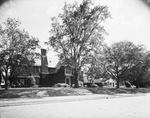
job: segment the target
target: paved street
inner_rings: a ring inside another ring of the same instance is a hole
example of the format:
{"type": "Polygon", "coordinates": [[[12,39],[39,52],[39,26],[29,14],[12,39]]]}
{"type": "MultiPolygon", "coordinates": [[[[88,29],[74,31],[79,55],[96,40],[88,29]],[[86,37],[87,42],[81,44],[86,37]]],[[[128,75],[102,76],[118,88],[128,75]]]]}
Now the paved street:
{"type": "MultiPolygon", "coordinates": [[[[50,99],[45,99],[42,101],[48,101],[46,102],[41,103],[37,101],[37,104],[33,103],[37,100],[30,100],[30,104],[26,104],[16,105],[14,104],[9,106],[7,103],[6,106],[1,106],[0,109],[0,118],[149,118],[150,116],[149,110],[150,108],[150,94],[146,94],[144,95],[128,97],[121,97],[105,96],[105,95],[101,97],[100,95],[94,96],[80,96],[74,97],[76,96],[64,97],[57,97],[55,101],[55,96],[50,99]],[[85,97],[89,97],[89,99],[85,99],[85,97]]],[[[3,102],[8,102],[7,100],[3,102]]],[[[16,104],[19,104],[19,102],[17,103],[16,101],[16,104]]],[[[21,99],[20,102],[21,104],[21,99]]]]}

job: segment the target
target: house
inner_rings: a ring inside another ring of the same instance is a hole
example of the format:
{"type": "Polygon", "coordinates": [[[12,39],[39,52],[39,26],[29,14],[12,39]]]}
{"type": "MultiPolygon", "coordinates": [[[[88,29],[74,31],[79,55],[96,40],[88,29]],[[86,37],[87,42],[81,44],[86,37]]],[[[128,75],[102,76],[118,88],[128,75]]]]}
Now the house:
{"type": "MultiPolygon", "coordinates": [[[[48,65],[48,61],[46,53],[46,49],[41,49],[41,59],[36,59],[35,62],[36,60],[35,66],[34,64],[32,68],[31,66],[31,72],[30,72],[34,77],[36,80],[36,85],[43,86],[51,86],[53,84],[53,80],[54,76],[53,78],[55,71],[55,67],[51,67],[48,65]]],[[[27,83],[27,79],[29,75],[28,73],[24,73],[20,76],[11,77],[10,79],[11,83],[14,83],[15,85],[18,84],[22,87],[26,87],[28,86],[27,83]]]]}
{"type": "Polygon", "coordinates": [[[73,72],[71,67],[66,65],[62,65],[61,61],[57,63],[59,64],[56,65],[56,69],[54,77],[54,82],[57,83],[65,83],[71,86],[73,83],[73,72]]]}
{"type": "MultiPolygon", "coordinates": [[[[90,66],[90,64],[88,64],[86,65],[82,68],[83,72],[83,79],[84,85],[90,86],[92,84],[97,84],[98,86],[102,86],[106,87],[115,88],[117,87],[117,81],[111,78],[111,76],[106,77],[108,78],[104,78],[94,77],[96,78],[88,76],[88,69],[90,66]]],[[[120,85],[120,87],[125,87],[125,82],[124,81],[119,83],[120,85]]]]}
{"type": "MultiPolygon", "coordinates": [[[[41,58],[40,60],[36,60],[36,62],[34,66],[33,67],[33,71],[31,72],[34,77],[36,80],[36,84],[42,87],[51,86],[52,86],[57,83],[65,83],[71,86],[74,82],[72,81],[74,80],[73,77],[73,72],[71,67],[66,65],[64,65],[63,66],[62,61],[59,61],[55,67],[50,67],[48,61],[47,54],[46,56],[46,51],[45,49],[41,49],[41,58]]],[[[16,79],[17,77],[17,80],[21,85],[25,87],[27,84],[27,77],[28,75],[24,76],[19,76],[14,78],[16,79]]]]}
{"type": "MultiPolygon", "coordinates": [[[[56,68],[55,74],[54,77],[54,82],[57,83],[65,83],[71,86],[74,86],[75,82],[74,76],[74,72],[72,66],[68,65],[63,63],[63,61],[59,61],[56,66],[55,68],[56,68]]],[[[83,72],[82,70],[79,74],[79,79],[78,83],[79,81],[79,86],[82,86],[83,84],[82,80],[83,82],[83,72]]]]}
{"type": "Polygon", "coordinates": [[[111,87],[109,88],[114,88],[118,85],[117,84],[116,80],[114,80],[111,78],[107,79],[107,80],[103,82],[104,86],[111,87]]]}
{"type": "MultiPolygon", "coordinates": [[[[45,49],[41,49],[41,59],[36,61],[35,65],[33,67],[33,71],[31,72],[34,77],[36,80],[36,84],[43,87],[50,86],[48,87],[55,85],[57,83],[65,83],[71,86],[74,84],[74,78],[73,69],[72,67],[65,64],[64,65],[62,61],[59,61],[55,67],[50,67],[48,61],[47,54],[46,56],[46,51],[45,49]]],[[[110,87],[114,87],[116,86],[116,82],[115,81],[111,79],[104,81],[103,82],[103,78],[99,78],[95,79],[95,78],[93,79],[89,77],[88,76],[86,73],[87,69],[83,68],[80,74],[80,82],[81,80],[84,84],[85,85],[90,85],[92,83],[96,83],[94,84],[100,85],[102,83],[107,86],[110,87]]],[[[21,76],[15,77],[15,81],[16,80],[20,83],[22,87],[26,87],[27,85],[27,79],[28,75],[23,75],[25,76],[21,76]]]]}
{"type": "Polygon", "coordinates": [[[55,67],[49,67],[48,64],[48,60],[46,54],[46,50],[42,49],[41,52],[41,65],[39,66],[36,65],[34,66],[36,73],[33,73],[33,75],[36,75],[38,73],[40,77],[39,84],[41,86],[52,86],[57,83],[66,83],[71,86],[73,82],[72,79],[73,81],[73,75],[72,68],[69,66],[64,65],[63,66],[62,61],[59,61],[55,67]]]}
{"type": "Polygon", "coordinates": [[[100,86],[100,85],[102,82],[102,78],[94,79],[96,78],[91,78],[88,76],[83,76],[83,81],[84,85],[89,87],[93,84],[96,84],[100,86]]]}
{"type": "Polygon", "coordinates": [[[83,81],[84,85],[88,86],[89,87],[93,84],[98,84],[96,85],[101,86],[101,84],[103,80],[103,78],[96,77],[94,78],[95,77],[90,77],[88,74],[88,70],[90,66],[90,64],[87,64],[82,68],[83,72],[83,81]]]}
{"type": "Polygon", "coordinates": [[[41,60],[37,60],[36,63],[33,68],[34,68],[34,72],[33,70],[32,74],[35,78],[36,77],[38,76],[39,77],[39,81],[38,85],[41,86],[52,86],[54,83],[54,79],[55,69],[56,71],[55,67],[50,67],[48,61],[47,55],[46,53],[46,49],[41,49],[41,60]]]}

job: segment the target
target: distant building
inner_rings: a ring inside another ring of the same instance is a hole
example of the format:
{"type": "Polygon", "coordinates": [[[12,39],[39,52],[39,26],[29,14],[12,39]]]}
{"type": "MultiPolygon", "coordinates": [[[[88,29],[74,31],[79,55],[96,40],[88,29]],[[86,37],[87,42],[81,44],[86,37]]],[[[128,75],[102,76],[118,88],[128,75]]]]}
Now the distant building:
{"type": "Polygon", "coordinates": [[[116,80],[114,80],[111,78],[102,83],[104,84],[104,85],[108,87],[113,88],[117,86],[117,84],[116,80]]]}

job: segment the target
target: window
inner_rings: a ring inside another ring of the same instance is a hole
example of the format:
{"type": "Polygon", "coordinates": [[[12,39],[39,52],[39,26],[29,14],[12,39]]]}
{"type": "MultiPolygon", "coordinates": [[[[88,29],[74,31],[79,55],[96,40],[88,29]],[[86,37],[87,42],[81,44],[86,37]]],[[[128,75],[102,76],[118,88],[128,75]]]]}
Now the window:
{"type": "Polygon", "coordinates": [[[25,83],[24,79],[20,79],[20,84],[23,86],[25,83]]]}
{"type": "Polygon", "coordinates": [[[66,67],[65,70],[65,74],[68,75],[72,75],[72,71],[71,67],[66,67]]]}
{"type": "Polygon", "coordinates": [[[41,67],[35,67],[35,72],[38,73],[41,71],[40,68],[41,67]]]}

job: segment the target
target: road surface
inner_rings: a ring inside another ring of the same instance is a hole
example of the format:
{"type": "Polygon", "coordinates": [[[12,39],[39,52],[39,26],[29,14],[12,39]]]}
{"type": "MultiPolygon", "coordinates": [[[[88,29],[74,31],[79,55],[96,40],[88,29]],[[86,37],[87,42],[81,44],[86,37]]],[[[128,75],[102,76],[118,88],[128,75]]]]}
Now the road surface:
{"type": "Polygon", "coordinates": [[[35,104],[30,104],[6,106],[1,106],[0,109],[0,118],[150,118],[150,94],[146,94],[141,96],[123,97],[110,98],[110,99],[106,97],[106,99],[98,99],[98,96],[97,98],[81,100],[76,99],[77,97],[76,98],[75,96],[75,100],[68,100],[74,98],[72,97],[68,97],[69,99],[64,101],[63,98],[61,103],[61,97],[59,97],[59,101],[51,102],[47,102],[35,104]]]}

